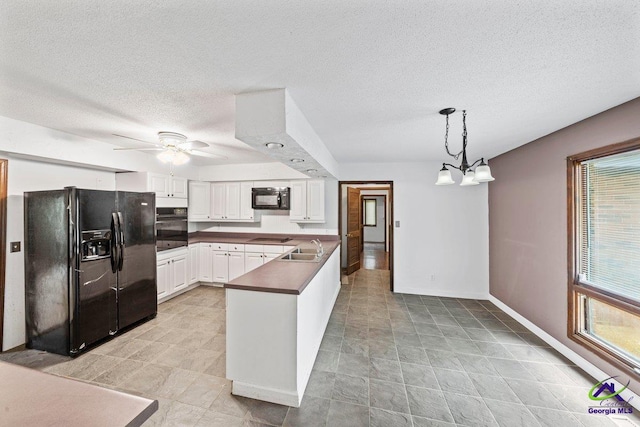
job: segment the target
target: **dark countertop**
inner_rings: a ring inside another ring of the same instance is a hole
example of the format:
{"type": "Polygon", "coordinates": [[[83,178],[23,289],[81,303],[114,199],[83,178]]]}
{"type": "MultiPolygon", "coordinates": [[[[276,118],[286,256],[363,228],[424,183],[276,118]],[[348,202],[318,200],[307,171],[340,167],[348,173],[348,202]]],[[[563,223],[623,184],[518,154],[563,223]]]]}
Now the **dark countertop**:
{"type": "Polygon", "coordinates": [[[213,232],[197,232],[193,233],[189,233],[188,239],[188,243],[224,243],[247,244],[277,245],[290,246],[295,246],[308,243],[314,239],[318,239],[323,242],[330,241],[338,241],[340,237],[336,235],[288,234],[245,233],[213,232]],[[251,241],[254,239],[270,239],[272,240],[251,241]],[[290,240],[282,241],[289,238],[290,240]]]}
{"type": "Polygon", "coordinates": [[[311,240],[318,239],[322,242],[324,249],[324,254],[320,261],[316,262],[290,261],[283,261],[277,258],[235,279],[224,285],[225,288],[299,295],[340,245],[339,236],[335,235],[324,235],[266,234],[200,232],[190,234],[189,243],[205,242],[273,245],[315,247],[311,240]],[[251,242],[252,239],[265,237],[274,238],[273,243],[262,242],[251,242]],[[291,237],[290,241],[282,242],[278,240],[291,237]]]}
{"type": "Polygon", "coordinates": [[[98,427],[129,426],[141,426],[158,408],[158,401],[135,396],[69,379],[60,377],[0,361],[0,406],[2,413],[0,420],[0,425],[15,426],[64,426],[75,427],[94,426],[98,427]]]}

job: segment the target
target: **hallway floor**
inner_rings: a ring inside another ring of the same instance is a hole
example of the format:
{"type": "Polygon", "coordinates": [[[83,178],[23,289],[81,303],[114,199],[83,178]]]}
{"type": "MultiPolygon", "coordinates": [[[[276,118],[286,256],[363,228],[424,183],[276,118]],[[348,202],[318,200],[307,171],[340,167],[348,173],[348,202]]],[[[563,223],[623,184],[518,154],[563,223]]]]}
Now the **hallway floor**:
{"type": "Polygon", "coordinates": [[[383,243],[365,242],[361,254],[360,260],[361,264],[361,268],[371,270],[389,270],[389,253],[385,249],[385,244],[383,243]]]}
{"type": "Polygon", "coordinates": [[[0,359],[52,373],[159,400],[160,409],[144,426],[373,426],[377,427],[472,426],[610,426],[635,424],[589,414],[587,392],[597,382],[489,302],[483,301],[396,294],[388,292],[389,271],[363,269],[350,276],[348,285],[343,285],[326,331],[301,407],[293,408],[230,395],[230,381],[225,379],[225,305],[223,289],[202,286],[160,305],[158,317],[72,360],[68,358],[32,350],[1,354],[0,359]]]}

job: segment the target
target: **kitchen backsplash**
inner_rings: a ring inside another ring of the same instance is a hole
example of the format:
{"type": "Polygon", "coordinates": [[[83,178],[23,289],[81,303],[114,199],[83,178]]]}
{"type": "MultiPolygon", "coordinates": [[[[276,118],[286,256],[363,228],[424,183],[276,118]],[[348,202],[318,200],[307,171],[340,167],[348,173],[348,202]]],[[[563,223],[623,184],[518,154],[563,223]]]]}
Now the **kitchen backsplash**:
{"type": "Polygon", "coordinates": [[[211,231],[261,233],[281,233],[304,234],[338,234],[338,229],[328,229],[325,224],[300,224],[290,221],[288,211],[263,211],[261,215],[261,221],[256,223],[210,223],[204,222],[194,223],[190,223],[189,231],[211,231]]]}

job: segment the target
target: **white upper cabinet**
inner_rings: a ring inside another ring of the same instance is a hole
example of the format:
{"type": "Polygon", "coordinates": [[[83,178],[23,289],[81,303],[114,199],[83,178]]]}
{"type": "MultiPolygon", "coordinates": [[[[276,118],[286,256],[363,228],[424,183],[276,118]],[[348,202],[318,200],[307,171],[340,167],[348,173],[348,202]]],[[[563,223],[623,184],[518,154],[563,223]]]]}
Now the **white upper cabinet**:
{"type": "Polygon", "coordinates": [[[154,192],[156,195],[156,205],[159,207],[187,207],[188,187],[188,180],[185,178],[161,174],[145,172],[116,173],[116,189],[122,191],[149,192],[154,192]]]}
{"type": "Polygon", "coordinates": [[[225,200],[226,208],[225,219],[231,219],[235,220],[240,219],[240,182],[234,182],[232,183],[226,183],[226,189],[225,200]]]}
{"type": "Polygon", "coordinates": [[[147,191],[155,192],[157,197],[178,198],[187,199],[187,179],[168,175],[151,173],[147,173],[147,191]]]}
{"type": "Polygon", "coordinates": [[[290,221],[301,223],[325,223],[325,207],[324,184],[324,180],[307,180],[305,181],[292,181],[291,184],[290,204],[291,202],[290,217],[290,221]]]}
{"type": "Polygon", "coordinates": [[[205,221],[210,220],[210,204],[211,188],[210,183],[206,182],[190,181],[189,184],[189,198],[188,215],[190,221],[205,221]]]}
{"type": "Polygon", "coordinates": [[[252,208],[252,189],[255,183],[251,182],[240,182],[240,219],[252,221],[256,219],[254,211],[252,208]]]}
{"type": "Polygon", "coordinates": [[[224,220],[226,216],[227,211],[226,206],[226,183],[211,183],[211,193],[210,200],[211,204],[210,209],[211,215],[211,219],[216,220],[224,220]]]}
{"type": "Polygon", "coordinates": [[[205,184],[209,186],[207,195],[200,195],[208,189],[204,185],[193,187],[196,182],[191,182],[190,187],[192,192],[190,198],[190,206],[194,206],[189,215],[192,221],[240,222],[251,222],[258,221],[259,217],[256,215],[251,207],[251,190],[253,186],[253,182],[224,182],[198,183],[199,184],[205,184]],[[191,213],[196,208],[197,215],[191,213]],[[198,200],[194,200],[197,196],[198,200]]]}
{"type": "Polygon", "coordinates": [[[166,175],[154,174],[149,173],[147,177],[147,190],[150,191],[155,192],[157,197],[169,197],[170,193],[170,176],[166,175]]]}
{"type": "Polygon", "coordinates": [[[187,199],[188,197],[188,179],[184,178],[172,176],[170,179],[170,197],[180,198],[187,199]]]}

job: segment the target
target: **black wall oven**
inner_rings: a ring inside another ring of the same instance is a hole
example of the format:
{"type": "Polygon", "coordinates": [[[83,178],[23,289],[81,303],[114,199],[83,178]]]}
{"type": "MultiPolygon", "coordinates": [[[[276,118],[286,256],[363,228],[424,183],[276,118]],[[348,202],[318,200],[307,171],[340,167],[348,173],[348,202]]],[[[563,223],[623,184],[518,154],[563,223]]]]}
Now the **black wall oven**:
{"type": "Polygon", "coordinates": [[[187,208],[156,208],[156,246],[158,252],[179,247],[186,247],[188,244],[188,231],[187,208]]]}

